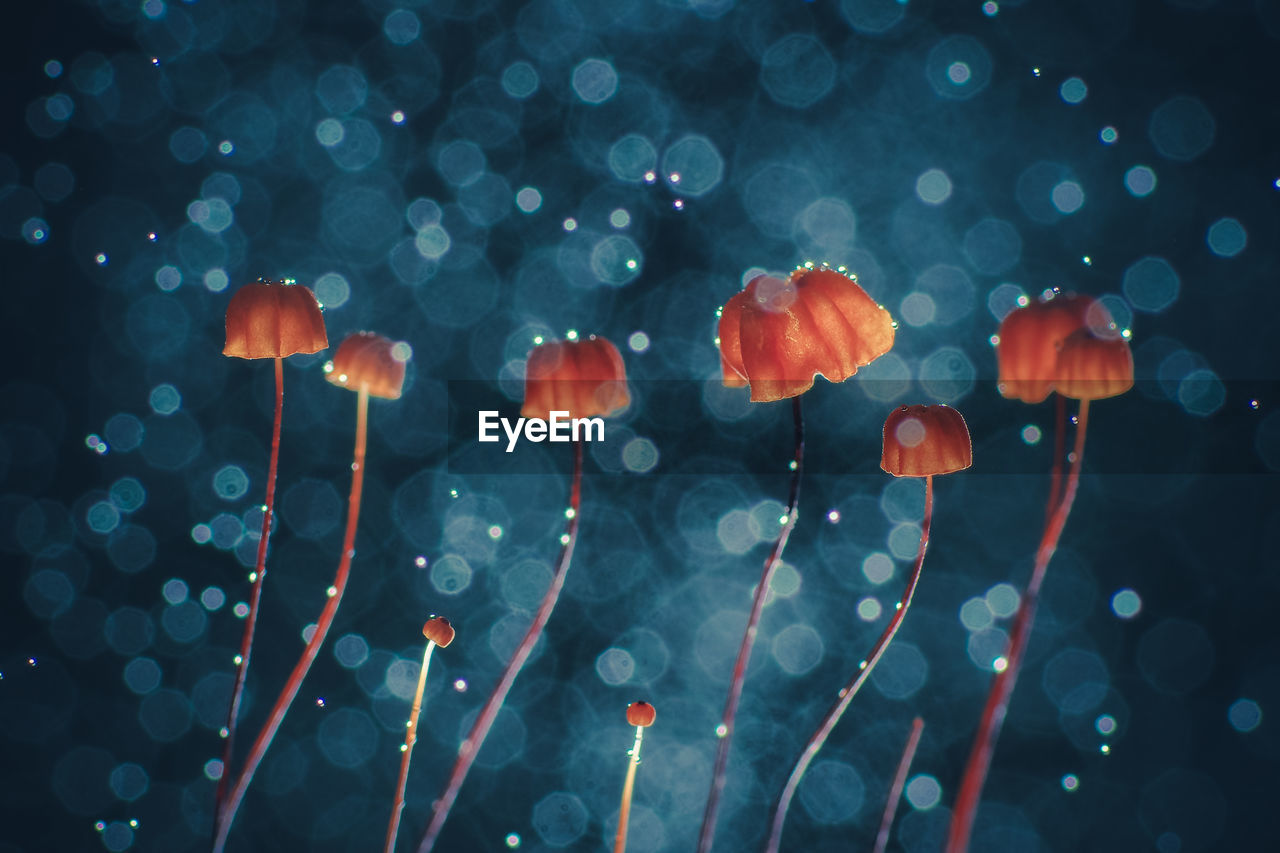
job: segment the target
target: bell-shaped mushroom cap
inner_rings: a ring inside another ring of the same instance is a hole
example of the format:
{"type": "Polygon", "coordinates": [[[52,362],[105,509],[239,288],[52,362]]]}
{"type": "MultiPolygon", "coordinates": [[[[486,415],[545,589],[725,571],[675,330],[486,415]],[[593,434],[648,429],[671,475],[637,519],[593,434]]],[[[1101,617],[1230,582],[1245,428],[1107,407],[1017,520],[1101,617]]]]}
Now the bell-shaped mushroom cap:
{"type": "Polygon", "coordinates": [[[1033,404],[1041,402],[1052,392],[1059,349],[1066,337],[1081,328],[1089,327],[1097,329],[1114,328],[1114,323],[1104,305],[1088,296],[1072,293],[1063,293],[1015,309],[1006,315],[999,328],[997,345],[998,379],[997,387],[1002,396],[1033,404]]]}
{"type": "Polygon", "coordinates": [[[326,348],[328,343],[321,307],[313,292],[304,286],[285,282],[256,281],[241,287],[231,299],[226,312],[226,339],[224,355],[249,359],[286,357],[296,353],[313,353],[326,348]]]}
{"type": "Polygon", "coordinates": [[[371,332],[356,332],[344,339],[331,362],[325,366],[328,382],[357,391],[365,385],[369,395],[387,399],[398,399],[401,395],[407,361],[412,352],[408,345],[371,332]]]}
{"type": "Polygon", "coordinates": [[[914,405],[899,407],[889,414],[884,425],[883,437],[882,470],[898,477],[919,477],[949,473],[970,467],[972,463],[972,443],[966,423],[958,411],[946,405],[914,405]]]}
{"type": "Polygon", "coordinates": [[[610,341],[601,337],[591,336],[585,339],[545,343],[534,348],[526,361],[525,400],[521,412],[522,416],[549,419],[551,412],[569,412],[569,417],[578,418],[608,415],[629,405],[630,399],[624,363],[618,350],[610,341]]]}
{"type": "Polygon", "coordinates": [[[725,385],[750,385],[750,400],[760,402],[795,397],[811,388],[818,373],[832,382],[842,382],[891,349],[895,332],[892,317],[857,284],[855,279],[839,270],[808,265],[794,270],[786,280],[765,275],[754,278],[743,292],[732,297],[722,310],[718,329],[725,385]]]}
{"type": "Polygon", "coordinates": [[[443,617],[432,617],[423,626],[423,636],[442,648],[447,647],[453,640],[455,636],[455,631],[448,619],[443,617]]]}
{"type": "Polygon", "coordinates": [[[639,701],[629,705],[626,712],[628,724],[632,726],[648,727],[652,725],[656,718],[656,709],[650,704],[643,701],[639,701]]]}
{"type": "Polygon", "coordinates": [[[1131,389],[1134,383],[1134,365],[1128,341],[1122,336],[1105,337],[1095,335],[1088,328],[1078,330],[1066,338],[1058,354],[1054,384],[1057,391],[1066,398],[1096,400],[1120,395],[1131,389]]]}

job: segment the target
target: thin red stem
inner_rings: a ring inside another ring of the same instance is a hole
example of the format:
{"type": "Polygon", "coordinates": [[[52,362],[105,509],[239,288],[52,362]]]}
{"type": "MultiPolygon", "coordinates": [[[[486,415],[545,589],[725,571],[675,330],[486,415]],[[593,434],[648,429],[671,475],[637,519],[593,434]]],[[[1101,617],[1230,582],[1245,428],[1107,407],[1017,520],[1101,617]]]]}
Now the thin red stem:
{"type": "Polygon", "coordinates": [[[930,533],[933,510],[933,477],[928,475],[925,479],[926,492],[924,516],[921,527],[921,535],[916,559],[901,600],[897,605],[893,616],[877,640],[869,656],[859,663],[858,669],[844,688],[811,737],[796,763],[788,780],[776,802],[769,837],[764,848],[767,853],[778,853],[787,812],[805,772],[885,652],[904,620],[911,603],[920,578],[930,533]]]}
{"type": "Polygon", "coordinates": [[[921,738],[924,722],[918,715],[914,720],[891,786],[889,790],[879,829],[872,853],[884,853],[887,849],[892,826],[906,783],[907,777],[921,738]]]}
{"type": "Polygon", "coordinates": [[[1049,495],[1046,505],[1045,514],[1045,524],[1048,525],[1061,498],[1063,459],[1065,447],[1066,419],[1066,409],[1065,398],[1060,394],[1055,394],[1054,448],[1049,495]]]}
{"type": "Polygon", "coordinates": [[[248,670],[265,573],[265,565],[272,519],[282,423],[283,391],[283,358],[276,357],[274,362],[276,395],[263,518],[258,546],[254,578],[252,583],[249,609],[242,634],[236,674],[226,723],[221,774],[215,795],[215,832],[222,812],[228,780],[231,774],[238,715],[248,670]]]}
{"type": "Polygon", "coordinates": [[[789,499],[784,522],[772,549],[764,564],[761,578],[756,588],[747,624],[733,671],[728,695],[721,723],[717,731],[719,742],[712,783],[699,836],[698,853],[709,853],[712,847],[720,803],[726,782],[726,774],[735,721],[745,678],[760,619],[773,576],[796,521],[804,451],[804,432],[800,396],[793,398],[793,411],[795,446],[789,499]]]}
{"type": "Polygon", "coordinates": [[[432,818],[418,848],[418,853],[428,853],[433,847],[447,819],[461,787],[497,716],[513,683],[537,642],[556,604],[572,559],[578,531],[580,515],[579,511],[583,461],[583,446],[581,441],[574,441],[574,466],[569,507],[571,511],[562,539],[562,545],[553,579],[541,602],[533,622],[528,629],[461,745],[444,792],[434,803],[432,818]]]}
{"type": "Polygon", "coordinates": [[[358,399],[356,436],[352,467],[352,480],[348,503],[347,522],[339,565],[326,602],[311,637],[271,710],[266,722],[256,738],[216,827],[214,853],[222,853],[239,806],[252,779],[320,649],[332,624],[347,585],[352,561],[364,479],[368,397],[367,387],[361,387],[358,399]]]}
{"type": "Polygon", "coordinates": [[[406,730],[406,736],[402,749],[402,757],[395,795],[384,846],[384,853],[394,853],[402,811],[405,804],[405,793],[412,752],[416,741],[417,726],[421,710],[426,680],[432,653],[437,644],[428,639],[406,730]]]}
{"type": "Polygon", "coordinates": [[[1024,657],[1036,614],[1040,592],[1049,562],[1054,554],[1077,493],[1086,436],[1089,400],[1080,401],[1072,464],[1063,496],[1045,529],[1037,551],[1033,571],[1011,630],[1004,668],[994,678],[979,724],[957,796],[948,835],[946,853],[966,853],[969,843],[977,810],[994,751],[1024,657]]]}

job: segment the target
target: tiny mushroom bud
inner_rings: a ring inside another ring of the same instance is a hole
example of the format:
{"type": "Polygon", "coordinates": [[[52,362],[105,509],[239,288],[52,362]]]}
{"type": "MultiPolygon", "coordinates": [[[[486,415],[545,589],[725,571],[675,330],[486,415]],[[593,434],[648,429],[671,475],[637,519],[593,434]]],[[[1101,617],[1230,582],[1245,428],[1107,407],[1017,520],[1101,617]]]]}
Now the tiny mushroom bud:
{"type": "Polygon", "coordinates": [[[424,636],[441,648],[446,647],[451,643],[455,636],[455,631],[448,619],[443,617],[433,617],[424,624],[423,631],[424,636]]]}
{"type": "Polygon", "coordinates": [[[647,727],[652,725],[656,718],[656,711],[653,705],[646,702],[640,701],[629,705],[627,709],[627,720],[629,725],[641,727],[647,727]]]}

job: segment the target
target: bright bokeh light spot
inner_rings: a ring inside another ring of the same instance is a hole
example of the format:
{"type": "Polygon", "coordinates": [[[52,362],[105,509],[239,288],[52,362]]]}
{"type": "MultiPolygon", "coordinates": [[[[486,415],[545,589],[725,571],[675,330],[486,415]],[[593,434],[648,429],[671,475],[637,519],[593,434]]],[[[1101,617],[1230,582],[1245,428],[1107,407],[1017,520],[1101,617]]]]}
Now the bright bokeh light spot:
{"type": "Polygon", "coordinates": [[[1079,788],[1079,778],[1073,774],[1065,774],[1061,780],[1061,785],[1064,791],[1073,792],[1079,788]]]}
{"type": "Polygon", "coordinates": [[[899,315],[906,324],[913,327],[922,327],[928,325],[934,320],[937,311],[935,302],[930,295],[915,290],[904,297],[899,307],[899,315]]]}
{"type": "Polygon", "coordinates": [[[1034,446],[1039,443],[1042,437],[1041,429],[1035,425],[1026,425],[1021,432],[1022,440],[1028,445],[1034,446]]]}
{"type": "Polygon", "coordinates": [[[1098,733],[1104,736],[1110,736],[1117,730],[1117,721],[1111,714],[1102,714],[1095,719],[1095,728],[1098,733]]]}
{"type": "Polygon", "coordinates": [[[644,331],[638,331],[631,334],[628,339],[628,346],[633,352],[640,353],[646,352],[650,345],[650,338],[644,331]]]}
{"type": "Polygon", "coordinates": [[[1081,186],[1076,181],[1063,181],[1054,186],[1051,196],[1054,207],[1062,214],[1071,214],[1076,212],[1084,205],[1085,195],[1081,186]]]}
{"type": "Polygon", "coordinates": [[[878,599],[869,596],[861,599],[857,604],[856,608],[858,617],[866,622],[870,622],[874,621],[880,617],[883,611],[883,607],[878,599]]]}
{"type": "Polygon", "coordinates": [[[1087,96],[1088,88],[1084,81],[1078,77],[1069,77],[1061,85],[1059,89],[1059,94],[1063,101],[1069,104],[1078,104],[1084,101],[1087,96]]]}
{"type": "Polygon", "coordinates": [[[175,578],[169,580],[163,585],[162,592],[164,599],[171,605],[177,605],[186,601],[189,594],[189,588],[186,582],[180,579],[175,578]]]}
{"type": "Polygon", "coordinates": [[[609,219],[611,225],[616,228],[621,229],[628,227],[631,221],[631,216],[627,210],[619,208],[611,212],[609,219]]]}
{"type": "Polygon", "coordinates": [[[993,0],[986,0],[982,6],[983,13],[988,17],[993,17],[997,15],[999,11],[998,3],[993,0]]]}
{"type": "Polygon", "coordinates": [[[1111,600],[1111,607],[1115,615],[1123,619],[1131,619],[1138,615],[1142,605],[1140,597],[1137,592],[1126,587],[1114,594],[1111,600]]]}
{"type": "Polygon", "coordinates": [[[315,131],[316,140],[323,146],[332,147],[341,143],[345,135],[345,131],[341,122],[331,117],[318,122],[315,131]]]}
{"type": "Polygon", "coordinates": [[[171,415],[181,407],[181,395],[172,384],[164,383],[154,387],[149,396],[149,405],[155,413],[161,415],[171,415]]]}
{"type": "Polygon", "coordinates": [[[541,207],[542,201],[542,195],[536,188],[528,186],[519,190],[516,195],[516,205],[523,213],[530,214],[535,212],[541,207]]]}
{"type": "Polygon", "coordinates": [[[1247,232],[1239,221],[1230,217],[1225,217],[1213,223],[1208,230],[1206,236],[1206,241],[1211,251],[1219,257],[1229,258],[1238,255],[1247,246],[1247,232]]]}
{"type": "Polygon", "coordinates": [[[1099,133],[1100,140],[1105,144],[1114,144],[1118,139],[1118,132],[1116,128],[1110,125],[1103,127],[1099,133]]]}
{"type": "Polygon", "coordinates": [[[893,577],[895,566],[893,561],[888,554],[881,552],[873,552],[863,559],[862,572],[869,582],[878,585],[883,584],[893,577]]]}
{"type": "Polygon", "coordinates": [[[931,809],[938,805],[941,800],[942,791],[941,786],[935,777],[925,774],[918,774],[907,783],[904,793],[907,800],[916,810],[926,810],[931,809]]]}
{"type": "Polygon", "coordinates": [[[947,78],[954,84],[958,86],[967,83],[972,76],[971,71],[967,63],[961,61],[957,61],[949,65],[947,71],[947,78]]]}
{"type": "Polygon", "coordinates": [[[998,618],[1008,618],[1014,615],[1019,607],[1020,595],[1015,587],[1007,583],[999,583],[989,589],[985,596],[985,600],[993,615],[998,618]]]}
{"type": "Polygon", "coordinates": [[[948,175],[940,169],[930,169],[919,176],[916,183],[916,194],[925,203],[933,205],[939,205],[945,202],[952,194],[952,183],[948,175]]]}
{"type": "Polygon", "coordinates": [[[1144,165],[1138,165],[1131,168],[1126,172],[1124,180],[1125,186],[1130,194],[1139,198],[1149,196],[1157,187],[1157,178],[1153,169],[1144,165]]]}
{"type": "Polygon", "coordinates": [[[572,87],[579,98],[586,103],[593,105],[603,103],[613,97],[618,88],[618,75],[612,64],[602,59],[592,58],[584,61],[574,68],[572,75],[572,87]]]}

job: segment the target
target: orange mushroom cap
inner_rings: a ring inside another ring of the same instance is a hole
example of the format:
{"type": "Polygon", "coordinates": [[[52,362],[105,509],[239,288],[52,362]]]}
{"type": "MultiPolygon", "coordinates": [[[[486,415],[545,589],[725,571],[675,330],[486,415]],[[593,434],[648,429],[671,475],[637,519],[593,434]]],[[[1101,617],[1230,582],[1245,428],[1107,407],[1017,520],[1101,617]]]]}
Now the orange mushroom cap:
{"type": "Polygon", "coordinates": [[[832,382],[842,382],[893,347],[895,325],[888,312],[876,302],[856,283],[856,278],[834,269],[807,265],[794,270],[785,281],[765,274],[752,280],[743,291],[730,299],[721,311],[718,332],[724,385],[732,387],[750,386],[752,401],[760,402],[795,397],[811,388],[818,373],[832,382]]]}
{"type": "Polygon", "coordinates": [[[958,411],[946,405],[904,405],[891,412],[884,423],[881,469],[897,477],[920,477],[954,472],[970,467],[972,463],[972,443],[966,423],[958,411]]]}
{"type": "Polygon", "coordinates": [[[331,362],[326,365],[326,377],[330,383],[358,391],[364,385],[369,395],[387,399],[398,399],[401,395],[407,360],[411,352],[408,346],[372,332],[356,332],[344,339],[331,362]]]}
{"type": "Polygon", "coordinates": [[[634,726],[647,727],[652,725],[656,718],[656,710],[651,704],[642,701],[629,704],[627,711],[627,720],[629,725],[634,726]]]}
{"type": "Polygon", "coordinates": [[[1055,389],[1065,397],[1083,400],[1101,399],[1120,395],[1131,389],[1134,383],[1134,365],[1129,343],[1122,335],[1098,336],[1087,328],[1082,328],[1067,337],[1058,353],[1055,382],[1055,389]]]}
{"type": "Polygon", "coordinates": [[[585,339],[545,343],[536,347],[529,354],[526,365],[525,400],[521,412],[522,416],[549,419],[551,412],[568,412],[570,417],[588,417],[608,415],[629,405],[630,399],[624,363],[618,350],[612,343],[601,337],[591,336],[585,339]]]}
{"type": "Polygon", "coordinates": [[[424,637],[433,642],[439,647],[443,648],[448,646],[453,640],[455,636],[455,631],[448,619],[443,617],[432,617],[424,624],[423,631],[424,637]]]}
{"type": "Polygon", "coordinates": [[[298,353],[313,353],[326,348],[328,341],[320,304],[312,291],[289,280],[278,282],[260,280],[241,287],[235,294],[228,305],[225,318],[226,338],[223,355],[249,359],[286,357],[298,353]]]}
{"type": "Polygon", "coordinates": [[[1017,399],[1030,404],[1042,402],[1053,390],[1059,348],[1069,335],[1081,328],[1115,328],[1110,314],[1101,303],[1086,295],[1064,293],[1017,308],[1006,315],[999,328],[997,348],[998,376],[998,390],[1004,397],[1017,399]]]}

